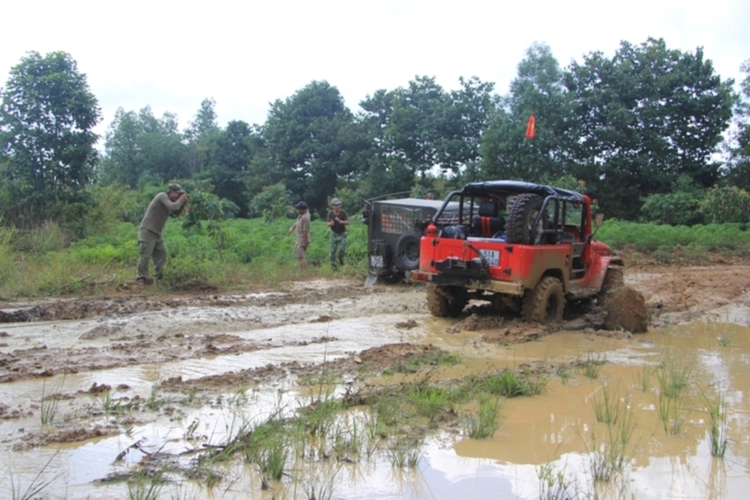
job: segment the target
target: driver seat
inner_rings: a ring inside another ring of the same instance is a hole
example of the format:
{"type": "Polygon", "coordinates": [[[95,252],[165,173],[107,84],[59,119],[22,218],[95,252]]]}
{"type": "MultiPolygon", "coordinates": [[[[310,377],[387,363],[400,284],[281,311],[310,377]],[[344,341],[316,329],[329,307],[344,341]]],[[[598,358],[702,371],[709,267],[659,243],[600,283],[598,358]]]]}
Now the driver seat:
{"type": "Polygon", "coordinates": [[[482,237],[489,238],[498,233],[504,231],[505,227],[505,218],[497,216],[498,211],[497,202],[490,200],[480,202],[477,215],[474,215],[472,219],[472,225],[474,229],[474,233],[482,237]]]}

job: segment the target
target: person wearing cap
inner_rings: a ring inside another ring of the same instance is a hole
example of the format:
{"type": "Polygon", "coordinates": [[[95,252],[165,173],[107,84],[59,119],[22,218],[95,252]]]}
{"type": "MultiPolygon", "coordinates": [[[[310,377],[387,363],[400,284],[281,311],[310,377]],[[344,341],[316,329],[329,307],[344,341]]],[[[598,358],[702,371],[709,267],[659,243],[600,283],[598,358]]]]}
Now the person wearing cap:
{"type": "Polygon", "coordinates": [[[306,255],[306,250],[310,242],[310,215],[308,210],[308,206],[305,201],[300,201],[293,206],[298,209],[299,214],[294,224],[288,229],[287,236],[295,230],[295,257],[297,258],[300,268],[307,268],[306,255]]]}
{"type": "Polygon", "coordinates": [[[337,198],[332,199],[332,211],[328,213],[327,220],[327,225],[331,228],[330,243],[330,258],[332,269],[337,269],[339,265],[343,266],[346,249],[347,240],[346,227],[349,223],[348,215],[345,211],[341,209],[341,201],[337,198]]]}
{"type": "Polygon", "coordinates": [[[141,222],[138,240],[138,249],[139,257],[136,284],[143,285],[147,283],[149,274],[149,262],[153,258],[155,269],[155,276],[157,280],[163,278],[163,271],[167,258],[167,251],[162,236],[163,231],[169,215],[173,213],[179,215],[188,200],[188,196],[179,184],[170,184],[167,192],[158,193],[151,201],[141,222]]]}

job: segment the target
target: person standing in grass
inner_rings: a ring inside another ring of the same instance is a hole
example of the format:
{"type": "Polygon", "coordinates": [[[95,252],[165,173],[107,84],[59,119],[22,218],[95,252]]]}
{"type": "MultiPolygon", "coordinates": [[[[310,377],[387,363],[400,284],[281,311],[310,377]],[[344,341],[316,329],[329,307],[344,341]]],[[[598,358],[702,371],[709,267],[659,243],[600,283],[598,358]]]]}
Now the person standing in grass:
{"type": "Polygon", "coordinates": [[[341,207],[341,201],[337,198],[332,199],[332,211],[328,213],[327,224],[331,228],[330,243],[330,260],[332,268],[336,270],[339,266],[343,266],[347,243],[346,227],[349,223],[348,215],[341,207]]]}
{"type": "Polygon", "coordinates": [[[299,214],[296,221],[288,231],[287,234],[288,235],[295,231],[295,257],[297,258],[300,268],[307,268],[306,255],[306,250],[310,242],[310,217],[307,205],[305,201],[300,201],[293,206],[298,209],[299,214]]]}
{"type": "Polygon", "coordinates": [[[162,235],[165,226],[169,215],[173,213],[179,215],[188,200],[188,196],[179,184],[170,184],[167,192],[158,193],[150,203],[142,220],[138,238],[138,248],[139,258],[136,283],[141,286],[147,284],[149,273],[149,262],[153,258],[155,269],[155,276],[157,280],[163,279],[163,272],[167,257],[167,250],[162,235]]]}

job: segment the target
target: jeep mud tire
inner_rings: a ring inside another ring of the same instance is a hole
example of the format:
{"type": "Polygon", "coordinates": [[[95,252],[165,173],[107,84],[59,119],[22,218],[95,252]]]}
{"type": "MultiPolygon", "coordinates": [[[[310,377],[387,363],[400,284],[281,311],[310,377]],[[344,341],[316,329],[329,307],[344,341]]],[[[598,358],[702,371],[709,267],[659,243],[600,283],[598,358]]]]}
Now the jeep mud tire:
{"type": "Polygon", "coordinates": [[[411,271],[419,268],[419,260],[421,233],[414,231],[408,231],[400,236],[396,244],[396,263],[401,270],[406,271],[411,271]]]}
{"type": "Polygon", "coordinates": [[[506,225],[509,243],[528,244],[540,243],[544,235],[539,232],[543,229],[546,222],[545,217],[541,220],[537,228],[537,235],[531,236],[531,230],[534,220],[538,215],[543,203],[543,198],[538,195],[530,193],[523,193],[516,197],[508,208],[506,225]]]}
{"type": "Polygon", "coordinates": [[[527,292],[523,300],[523,318],[527,321],[533,321],[545,324],[560,322],[562,319],[565,303],[563,287],[561,282],[556,278],[550,276],[546,276],[540,280],[534,289],[527,292]]]}
{"type": "Polygon", "coordinates": [[[466,290],[461,287],[440,287],[430,284],[427,288],[427,305],[431,314],[438,317],[456,317],[462,312],[468,301],[468,296],[466,290]]]}

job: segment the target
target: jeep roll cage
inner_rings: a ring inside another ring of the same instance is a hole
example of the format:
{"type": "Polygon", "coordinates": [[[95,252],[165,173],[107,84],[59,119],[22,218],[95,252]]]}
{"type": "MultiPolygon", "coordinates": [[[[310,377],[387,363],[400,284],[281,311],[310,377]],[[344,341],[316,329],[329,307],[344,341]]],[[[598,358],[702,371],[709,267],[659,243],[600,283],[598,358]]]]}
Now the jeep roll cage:
{"type": "MultiPolygon", "coordinates": [[[[563,235],[566,218],[566,201],[574,206],[588,206],[590,199],[581,193],[560,188],[528,182],[503,180],[467,183],[462,189],[450,193],[445,199],[441,207],[432,219],[433,224],[438,226],[443,210],[458,199],[458,221],[470,220],[471,216],[477,213],[478,205],[475,200],[482,197],[493,196],[505,199],[511,196],[527,193],[538,195],[543,199],[542,205],[530,228],[531,234],[539,234],[554,243],[560,242],[563,235]],[[548,209],[551,205],[554,209],[549,220],[545,221],[543,227],[537,231],[540,222],[544,219],[548,209]],[[468,216],[464,211],[468,210],[468,216]]],[[[579,225],[580,235],[590,235],[591,222],[585,215],[579,225]]]]}

